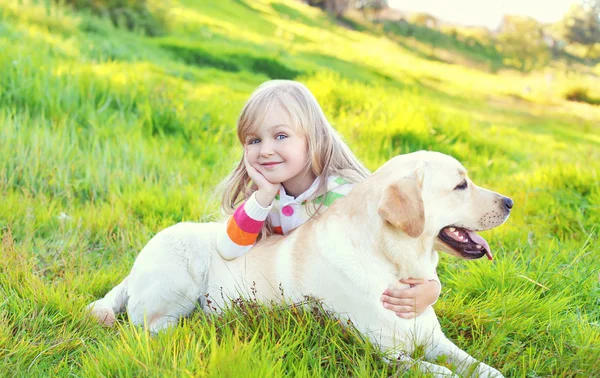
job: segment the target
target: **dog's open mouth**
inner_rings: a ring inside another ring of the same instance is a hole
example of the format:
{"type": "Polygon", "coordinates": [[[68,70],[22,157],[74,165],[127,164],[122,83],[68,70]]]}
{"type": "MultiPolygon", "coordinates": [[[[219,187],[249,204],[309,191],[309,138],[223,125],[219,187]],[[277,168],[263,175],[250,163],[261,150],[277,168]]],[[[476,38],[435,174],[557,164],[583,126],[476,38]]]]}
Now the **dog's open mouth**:
{"type": "Polygon", "coordinates": [[[440,240],[453,249],[458,252],[464,257],[470,259],[480,258],[487,254],[488,259],[492,261],[493,257],[490,248],[486,240],[473,231],[467,229],[454,226],[449,226],[444,228],[440,231],[438,236],[440,240]]]}

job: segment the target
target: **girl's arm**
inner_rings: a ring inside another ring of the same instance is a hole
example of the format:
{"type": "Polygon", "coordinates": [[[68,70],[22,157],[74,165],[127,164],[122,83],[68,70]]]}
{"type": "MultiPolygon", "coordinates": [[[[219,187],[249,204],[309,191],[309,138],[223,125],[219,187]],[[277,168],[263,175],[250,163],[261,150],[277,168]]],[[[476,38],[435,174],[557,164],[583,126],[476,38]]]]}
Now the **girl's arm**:
{"type": "Polygon", "coordinates": [[[259,233],[272,207],[272,203],[280,187],[280,183],[271,183],[255,168],[248,162],[247,155],[247,147],[245,144],[244,149],[244,162],[247,173],[250,178],[256,185],[258,189],[249,197],[247,201],[238,207],[234,213],[224,225],[224,227],[217,237],[217,250],[222,257],[227,260],[231,260],[243,255],[250,250],[256,242],[259,233]]]}
{"type": "Polygon", "coordinates": [[[216,242],[217,250],[222,257],[227,260],[231,260],[243,255],[250,250],[255,243],[259,233],[272,207],[272,204],[265,208],[259,204],[256,198],[257,192],[254,192],[247,201],[238,207],[234,213],[228,220],[217,236],[216,242]]]}

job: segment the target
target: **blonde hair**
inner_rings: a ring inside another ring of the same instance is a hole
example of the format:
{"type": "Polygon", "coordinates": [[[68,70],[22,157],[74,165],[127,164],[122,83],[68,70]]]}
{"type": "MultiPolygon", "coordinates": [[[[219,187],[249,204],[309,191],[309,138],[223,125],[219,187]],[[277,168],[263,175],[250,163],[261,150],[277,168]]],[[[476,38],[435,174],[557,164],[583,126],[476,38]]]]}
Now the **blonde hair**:
{"type": "MultiPolygon", "coordinates": [[[[255,132],[260,126],[273,107],[278,105],[287,111],[294,126],[307,140],[309,160],[306,166],[306,171],[310,169],[315,176],[322,178],[316,191],[309,201],[326,192],[328,177],[333,175],[340,176],[352,183],[358,183],[368,176],[369,172],[350,150],[339,134],[329,123],[316,99],[307,87],[298,82],[286,80],[271,80],[260,85],[252,94],[244,106],[237,122],[237,135],[240,142],[243,146],[247,135],[255,132]]],[[[250,186],[251,180],[246,172],[243,155],[236,167],[220,185],[223,190],[221,209],[226,214],[232,214],[240,203],[245,200],[257,189],[255,185],[250,186]]],[[[274,232],[266,221],[259,238],[270,235],[274,232]]],[[[324,200],[320,206],[312,213],[311,217],[317,216],[324,200]]]]}

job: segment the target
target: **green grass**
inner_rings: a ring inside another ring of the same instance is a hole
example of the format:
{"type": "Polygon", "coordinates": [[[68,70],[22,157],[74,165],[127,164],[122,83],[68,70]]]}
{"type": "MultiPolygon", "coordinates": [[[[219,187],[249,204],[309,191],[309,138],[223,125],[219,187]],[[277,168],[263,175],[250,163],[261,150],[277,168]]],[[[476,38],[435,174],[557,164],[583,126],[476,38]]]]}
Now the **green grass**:
{"type": "Polygon", "coordinates": [[[213,189],[241,155],[235,136],[235,119],[252,89],[269,78],[293,78],[306,84],[315,94],[329,118],[362,161],[373,170],[394,155],[424,148],[444,152],[461,159],[475,182],[513,197],[516,209],[506,225],[485,234],[495,253],[495,261],[464,261],[443,255],[438,270],[444,288],[435,308],[446,334],[466,351],[512,377],[600,376],[600,302],[598,228],[600,221],[600,107],[563,100],[564,89],[579,84],[591,89],[600,88],[599,79],[582,73],[565,73],[556,65],[526,76],[505,70],[494,74],[478,68],[487,50],[469,52],[460,59],[474,64],[449,64],[425,57],[413,37],[383,34],[378,26],[357,31],[348,30],[317,10],[292,1],[213,2],[172,1],[163,15],[165,33],[157,38],[115,27],[112,22],[45,2],[16,1],[0,2],[0,292],[0,375],[13,376],[283,376],[390,376],[399,370],[382,362],[373,345],[323,312],[317,302],[303,308],[255,306],[252,302],[236,306],[219,318],[197,313],[173,330],[153,338],[122,318],[115,329],[103,329],[85,316],[84,305],[101,296],[127,274],[138,252],[156,232],[176,222],[218,220],[219,194],[213,189]]]}

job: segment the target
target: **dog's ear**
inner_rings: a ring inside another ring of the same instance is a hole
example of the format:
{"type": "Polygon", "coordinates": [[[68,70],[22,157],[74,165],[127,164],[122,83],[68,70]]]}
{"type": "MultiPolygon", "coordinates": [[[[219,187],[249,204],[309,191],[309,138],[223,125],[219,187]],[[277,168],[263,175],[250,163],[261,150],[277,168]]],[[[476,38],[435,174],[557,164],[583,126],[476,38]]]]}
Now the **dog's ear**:
{"type": "Polygon", "coordinates": [[[384,191],[378,210],[379,215],[393,226],[400,229],[411,237],[415,238],[420,236],[424,230],[425,220],[424,207],[421,194],[421,190],[423,179],[423,170],[417,169],[413,174],[400,180],[388,186],[384,191]]]}

